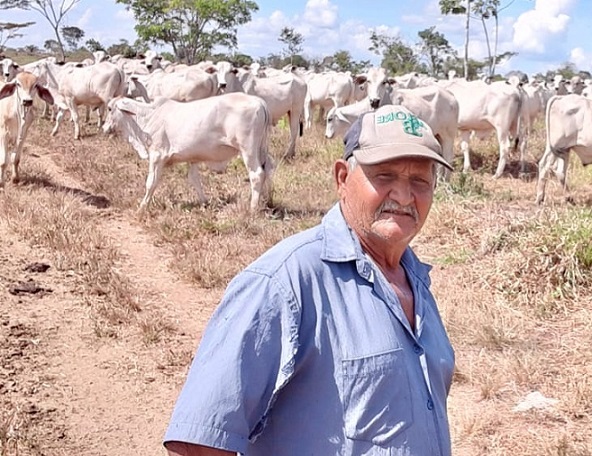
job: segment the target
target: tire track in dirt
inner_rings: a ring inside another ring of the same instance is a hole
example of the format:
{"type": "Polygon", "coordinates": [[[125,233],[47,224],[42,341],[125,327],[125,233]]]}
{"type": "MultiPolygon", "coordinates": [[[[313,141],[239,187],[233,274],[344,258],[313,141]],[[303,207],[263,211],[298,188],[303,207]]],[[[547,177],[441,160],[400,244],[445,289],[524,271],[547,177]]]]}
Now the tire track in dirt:
{"type": "MultiPolygon", "coordinates": [[[[140,328],[123,328],[116,339],[97,338],[88,312],[77,303],[54,314],[52,318],[59,320],[56,324],[60,329],[53,342],[59,348],[49,361],[48,374],[60,380],[57,395],[65,410],[68,445],[67,452],[89,455],[124,454],[160,455],[165,453],[160,443],[174,403],[199,337],[219,297],[218,293],[198,288],[183,281],[168,266],[172,257],[166,249],[155,246],[150,236],[129,216],[106,209],[99,225],[100,231],[120,253],[118,272],[129,279],[137,290],[141,309],[139,319],[148,323],[157,318],[176,329],[161,334],[159,342],[147,345],[143,340],[140,328]]],[[[84,185],[64,173],[51,159],[52,151],[27,157],[42,168],[56,184],[85,192],[84,185]]]]}

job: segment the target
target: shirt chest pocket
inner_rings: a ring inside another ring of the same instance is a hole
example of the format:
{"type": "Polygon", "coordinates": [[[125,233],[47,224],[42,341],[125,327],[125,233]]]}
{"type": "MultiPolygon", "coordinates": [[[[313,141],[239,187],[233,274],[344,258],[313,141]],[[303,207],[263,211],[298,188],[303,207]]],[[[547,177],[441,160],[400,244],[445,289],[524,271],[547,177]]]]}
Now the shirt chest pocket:
{"type": "Polygon", "coordinates": [[[344,410],[345,436],[350,439],[368,441],[381,446],[385,446],[394,438],[401,435],[412,424],[413,416],[411,392],[403,350],[400,348],[383,353],[362,358],[342,360],[341,398],[344,410]]]}

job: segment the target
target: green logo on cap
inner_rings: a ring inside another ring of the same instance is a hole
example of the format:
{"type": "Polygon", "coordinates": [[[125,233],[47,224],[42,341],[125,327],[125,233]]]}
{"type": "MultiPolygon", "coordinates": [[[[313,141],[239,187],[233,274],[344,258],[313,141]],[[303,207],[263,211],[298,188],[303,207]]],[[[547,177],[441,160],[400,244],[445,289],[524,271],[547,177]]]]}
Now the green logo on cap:
{"type": "Polygon", "coordinates": [[[412,114],[408,114],[402,111],[397,111],[384,115],[377,116],[376,120],[376,124],[382,124],[391,122],[396,121],[401,121],[403,124],[403,129],[405,133],[420,137],[424,135],[418,130],[425,127],[425,125],[422,121],[412,114]]]}

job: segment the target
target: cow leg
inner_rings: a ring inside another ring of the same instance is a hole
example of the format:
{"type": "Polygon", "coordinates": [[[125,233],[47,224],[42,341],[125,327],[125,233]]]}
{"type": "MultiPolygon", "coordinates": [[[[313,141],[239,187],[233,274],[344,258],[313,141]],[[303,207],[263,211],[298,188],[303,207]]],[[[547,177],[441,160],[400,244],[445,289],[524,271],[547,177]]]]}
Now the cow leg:
{"type": "Polygon", "coordinates": [[[563,189],[564,199],[567,201],[571,201],[571,198],[569,194],[569,189],[567,185],[567,173],[569,165],[569,152],[564,156],[556,157],[555,173],[563,189]]]}
{"type": "Polygon", "coordinates": [[[155,191],[157,185],[162,175],[164,164],[160,157],[156,157],[150,156],[149,169],[148,176],[146,182],[146,191],[143,199],[140,204],[140,210],[144,210],[152,198],[155,191]]]}
{"type": "Polygon", "coordinates": [[[98,128],[101,128],[104,122],[106,110],[105,108],[105,104],[102,104],[97,108],[98,120],[97,124],[98,128]]]}
{"type": "Polygon", "coordinates": [[[193,163],[189,166],[188,175],[188,180],[191,185],[195,190],[197,194],[199,203],[204,205],[207,201],[207,198],[203,190],[203,186],[202,186],[198,163],[193,163]]]}
{"type": "Polygon", "coordinates": [[[536,199],[536,203],[540,204],[544,201],[545,197],[545,189],[547,180],[547,176],[549,171],[555,160],[555,158],[551,151],[550,147],[547,146],[544,153],[539,162],[538,169],[539,167],[539,173],[537,185],[536,199]]]}
{"type": "Polygon", "coordinates": [[[465,130],[461,130],[460,133],[460,144],[461,150],[463,154],[464,159],[463,168],[463,173],[467,173],[471,170],[470,157],[469,149],[470,147],[470,139],[471,131],[465,130]]]}
{"type": "Polygon", "coordinates": [[[496,179],[501,177],[505,169],[507,161],[508,154],[511,146],[511,142],[510,137],[508,132],[504,132],[498,131],[498,139],[500,154],[499,160],[498,164],[497,169],[493,177],[496,179]]]}
{"type": "Polygon", "coordinates": [[[313,110],[314,108],[311,101],[307,100],[304,104],[304,113],[305,125],[306,129],[311,129],[312,125],[312,120],[313,110]]]}
{"type": "Polygon", "coordinates": [[[57,114],[55,118],[55,124],[53,129],[51,133],[51,136],[55,136],[57,133],[60,125],[62,121],[65,114],[65,110],[63,108],[59,108],[57,114]]]}
{"type": "Polygon", "coordinates": [[[300,120],[299,116],[294,115],[293,111],[289,111],[288,114],[289,118],[290,132],[290,140],[286,152],[284,156],[286,158],[294,158],[295,155],[296,139],[298,135],[299,129],[300,120]]]}
{"type": "Polygon", "coordinates": [[[25,122],[25,124],[22,131],[18,138],[17,143],[15,150],[12,154],[11,158],[12,170],[12,182],[16,184],[20,179],[19,172],[19,168],[21,156],[22,151],[24,147],[24,143],[26,139],[28,130],[28,126],[25,122]]]}
{"type": "Polygon", "coordinates": [[[7,162],[8,155],[7,148],[8,145],[2,134],[0,136],[0,188],[4,186],[5,178],[6,174],[7,162]]]}
{"type": "Polygon", "coordinates": [[[85,123],[87,123],[87,125],[90,121],[90,117],[91,107],[87,105],[85,105],[85,123]]]}
{"type": "MultiPolygon", "coordinates": [[[[451,136],[451,138],[442,139],[441,137],[438,137],[439,142],[441,143],[442,149],[442,155],[445,160],[452,165],[454,157],[454,136],[451,136]]],[[[444,181],[450,181],[450,171],[443,166],[438,166],[438,178],[444,181]]]]}
{"type": "Polygon", "coordinates": [[[80,117],[78,112],[77,107],[73,102],[69,107],[72,119],[74,123],[74,139],[79,140],[80,138],[80,117]]]}
{"type": "Polygon", "coordinates": [[[528,134],[524,134],[521,136],[520,143],[520,153],[521,171],[521,175],[525,176],[526,170],[526,164],[525,159],[528,140],[528,134]]]}
{"type": "Polygon", "coordinates": [[[250,209],[252,213],[258,210],[260,201],[264,195],[266,186],[266,173],[262,166],[258,166],[257,168],[253,170],[249,169],[249,177],[251,189],[251,194],[250,209]]]}

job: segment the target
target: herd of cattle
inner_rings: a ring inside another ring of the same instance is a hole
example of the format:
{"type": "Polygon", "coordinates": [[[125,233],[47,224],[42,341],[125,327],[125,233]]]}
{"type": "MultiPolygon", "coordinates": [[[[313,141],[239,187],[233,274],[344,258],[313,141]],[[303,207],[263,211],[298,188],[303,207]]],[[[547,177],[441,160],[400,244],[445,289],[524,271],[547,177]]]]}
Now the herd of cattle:
{"type": "MultiPolygon", "coordinates": [[[[540,203],[544,200],[545,183],[551,167],[565,188],[569,153],[572,149],[585,165],[592,162],[592,83],[577,77],[567,81],[559,76],[550,82],[522,81],[516,77],[490,84],[453,77],[441,80],[414,73],[391,77],[384,68],[372,67],[357,75],[333,71],[318,73],[292,68],[264,69],[257,65],[239,69],[227,62],[202,62],[192,66],[167,62],[150,50],[142,59],[130,59],[98,52],[88,61],[59,63],[50,57],[20,66],[11,59],[0,57],[0,67],[4,81],[0,83],[0,186],[4,185],[8,162],[12,164],[12,181],[19,181],[18,168],[23,145],[34,116],[33,99],[38,96],[55,119],[52,135],[57,133],[65,113],[70,112],[76,140],[80,138],[79,105],[85,105],[87,121],[91,109],[97,109],[100,127],[106,132],[116,131],[131,144],[141,158],[150,160],[142,209],[150,202],[165,166],[181,162],[189,163],[189,180],[202,203],[206,199],[200,180],[199,163],[221,173],[230,160],[240,154],[247,168],[251,185],[251,209],[255,211],[270,188],[273,164],[268,152],[268,130],[287,114],[290,134],[285,157],[295,156],[297,137],[312,126],[314,108],[319,106],[325,113],[327,138],[342,137],[359,115],[385,104],[403,104],[430,126],[441,144],[444,158],[453,163],[455,137],[459,134],[465,172],[470,171],[469,144],[471,136],[484,137],[495,131],[499,145],[499,160],[495,177],[503,175],[511,149],[519,149],[523,165],[528,137],[538,116],[545,115],[546,148],[540,161],[536,200],[540,203]]],[[[448,179],[447,173],[442,169],[442,178],[448,179]]]]}

